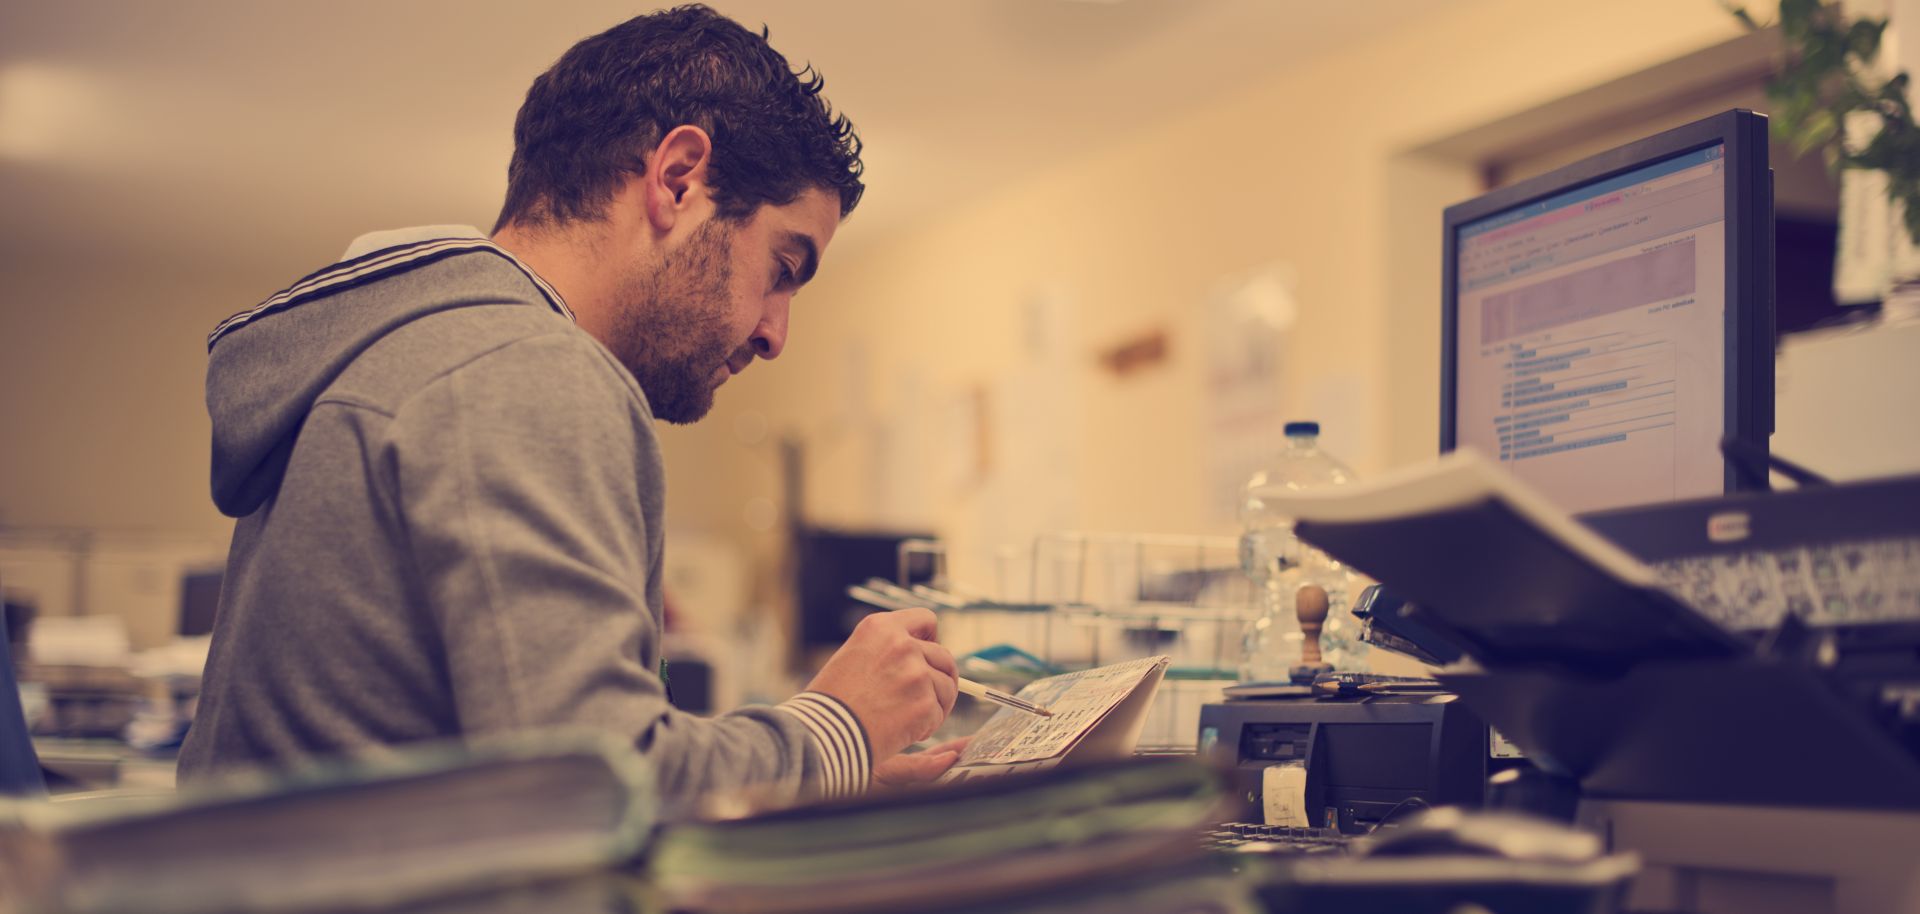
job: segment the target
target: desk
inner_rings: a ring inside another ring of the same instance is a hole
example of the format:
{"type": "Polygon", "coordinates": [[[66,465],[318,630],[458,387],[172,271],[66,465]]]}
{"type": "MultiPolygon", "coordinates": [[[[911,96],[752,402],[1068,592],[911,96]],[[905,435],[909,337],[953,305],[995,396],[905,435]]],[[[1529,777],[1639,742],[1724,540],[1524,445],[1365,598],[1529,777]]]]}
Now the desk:
{"type": "Polygon", "coordinates": [[[1625,911],[1684,911],[1714,914],[1893,914],[1920,912],[1920,812],[1742,806],[1611,800],[1582,802],[1579,822],[1607,837],[1612,848],[1637,852],[1644,858],[1643,872],[1633,881],[1625,911]]]}
{"type": "Polygon", "coordinates": [[[70,782],[80,791],[130,790],[146,793],[156,791],[171,791],[175,785],[176,758],[147,756],[116,740],[41,738],[34,739],[35,752],[42,767],[53,774],[70,782]]]}

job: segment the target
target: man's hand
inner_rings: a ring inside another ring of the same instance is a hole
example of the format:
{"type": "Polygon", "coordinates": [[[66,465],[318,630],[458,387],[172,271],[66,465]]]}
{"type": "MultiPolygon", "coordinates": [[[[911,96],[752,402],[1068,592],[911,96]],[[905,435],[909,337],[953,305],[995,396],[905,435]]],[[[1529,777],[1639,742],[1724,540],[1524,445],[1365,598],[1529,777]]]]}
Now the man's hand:
{"type": "Polygon", "coordinates": [[[806,688],[836,698],[851,711],[865,729],[874,761],[886,761],[909,745],[932,734],[946,718],[957,697],[956,666],[951,653],[935,642],[937,623],[934,613],[921,607],[867,615],[806,688]]]}
{"type": "Polygon", "coordinates": [[[947,741],[917,753],[902,753],[887,759],[874,767],[872,775],[875,786],[883,789],[902,788],[931,782],[950,769],[964,751],[972,736],[947,741]]]}

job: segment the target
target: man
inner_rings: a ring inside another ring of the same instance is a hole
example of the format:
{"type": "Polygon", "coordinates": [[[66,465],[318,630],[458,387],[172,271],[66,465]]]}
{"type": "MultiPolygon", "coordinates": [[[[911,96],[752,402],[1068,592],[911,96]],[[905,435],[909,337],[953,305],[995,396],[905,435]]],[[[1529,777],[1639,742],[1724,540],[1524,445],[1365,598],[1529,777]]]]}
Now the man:
{"type": "Polygon", "coordinates": [[[535,82],[517,119],[506,202],[492,237],[443,226],[361,237],[340,261],[220,325],[209,339],[214,500],[237,524],[203,694],[180,764],[183,777],[417,741],[575,724],[620,733],[654,764],[663,793],[676,805],[713,790],[749,787],[786,798],[849,794],[879,780],[922,780],[947,768],[954,753],[898,754],[941,724],[955,700],[954,659],[936,643],[931,613],[900,612],[869,617],[794,700],[704,720],[671,709],[660,676],[663,478],[652,421],[693,422],[710,410],[717,387],[758,358],[777,358],[786,343],[789,303],[862,193],[858,138],[821,100],[819,77],[800,78],[764,39],[698,5],[636,18],[577,45],[535,82]]]}

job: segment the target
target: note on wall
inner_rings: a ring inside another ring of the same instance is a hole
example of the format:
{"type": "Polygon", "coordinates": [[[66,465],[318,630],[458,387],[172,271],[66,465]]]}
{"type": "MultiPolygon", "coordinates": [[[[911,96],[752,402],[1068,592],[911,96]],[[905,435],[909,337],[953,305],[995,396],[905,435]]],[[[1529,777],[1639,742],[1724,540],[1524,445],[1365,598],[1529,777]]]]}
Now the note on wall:
{"type": "Polygon", "coordinates": [[[1285,420],[1281,389],[1287,334],[1297,317],[1298,307],[1294,294],[1295,272],[1290,265],[1275,263],[1221,283],[1207,303],[1206,414],[1208,443],[1208,510],[1218,521],[1234,520],[1239,488],[1281,446],[1285,420]]]}

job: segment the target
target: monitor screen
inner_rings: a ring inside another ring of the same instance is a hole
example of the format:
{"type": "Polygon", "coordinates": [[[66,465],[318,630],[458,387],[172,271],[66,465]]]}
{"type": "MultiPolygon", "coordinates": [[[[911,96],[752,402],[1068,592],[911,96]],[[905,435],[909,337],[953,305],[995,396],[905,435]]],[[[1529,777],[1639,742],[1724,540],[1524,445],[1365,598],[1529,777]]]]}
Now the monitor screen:
{"type": "Polygon", "coordinates": [[[187,637],[210,634],[213,630],[224,576],[224,568],[190,570],[182,575],[180,589],[178,634],[187,637]]]}
{"type": "Polygon", "coordinates": [[[1690,143],[1649,141],[1449,210],[1449,275],[1443,449],[1470,447],[1495,460],[1573,514],[1724,493],[1730,484],[1721,439],[1753,432],[1732,427],[1750,412],[1739,401],[1772,392],[1745,382],[1760,361],[1771,367],[1771,314],[1766,312],[1765,350],[1753,352],[1759,307],[1770,300],[1771,258],[1751,250],[1762,235],[1732,222],[1770,220],[1770,200],[1739,202],[1753,185],[1729,174],[1729,140],[1709,135],[1690,143]],[[1765,283],[1742,281],[1763,270],[1765,283]]]}

